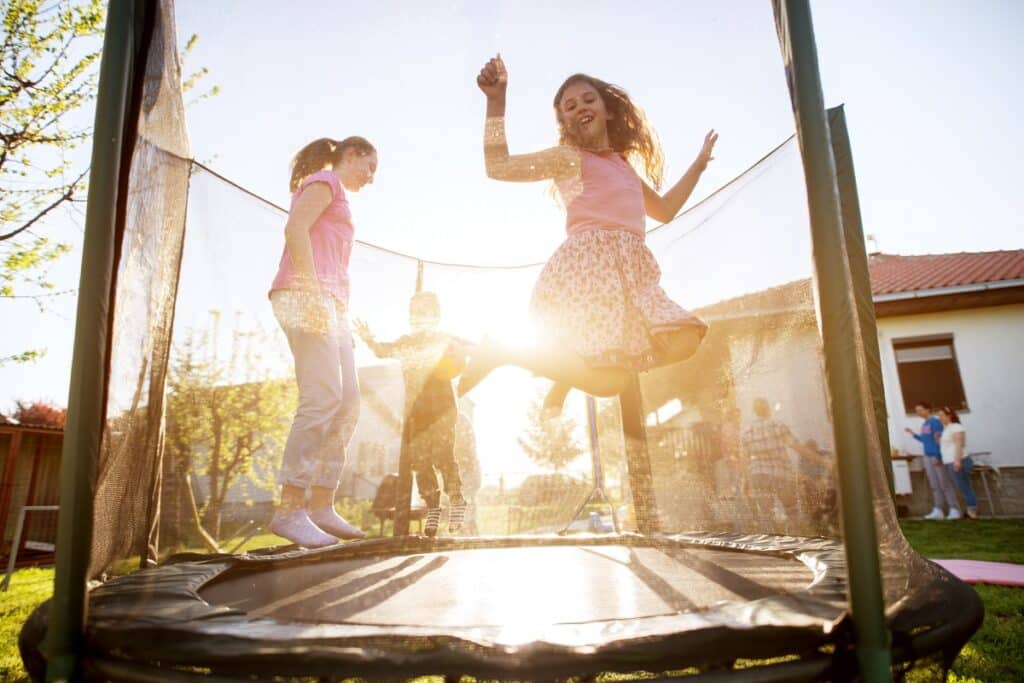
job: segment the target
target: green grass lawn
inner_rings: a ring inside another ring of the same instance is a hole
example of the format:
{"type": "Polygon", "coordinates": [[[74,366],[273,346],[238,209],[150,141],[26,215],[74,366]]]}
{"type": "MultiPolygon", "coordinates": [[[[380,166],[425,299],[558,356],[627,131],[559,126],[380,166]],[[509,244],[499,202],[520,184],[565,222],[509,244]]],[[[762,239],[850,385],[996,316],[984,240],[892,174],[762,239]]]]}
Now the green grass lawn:
{"type": "MultiPolygon", "coordinates": [[[[950,680],[959,683],[1017,681],[1024,680],[1024,588],[977,585],[976,589],[985,604],[985,622],[955,661],[950,680]]],[[[985,520],[974,522],[928,522],[915,520],[903,522],[904,531],[914,547],[927,558],[970,559],[1024,563],[1024,520],[985,520]]],[[[0,681],[27,681],[17,649],[17,638],[22,624],[35,606],[51,596],[53,569],[21,569],[14,574],[9,592],[0,594],[0,681]]],[[[277,538],[267,535],[252,539],[246,547],[261,547],[278,543],[277,538]]]]}
{"type": "MultiPolygon", "coordinates": [[[[959,683],[1024,681],[1024,588],[983,585],[974,586],[985,604],[984,624],[964,648],[955,663],[949,680],[959,683]]],[[[917,551],[926,557],[938,559],[970,559],[1024,564],[1024,520],[988,520],[949,522],[909,520],[902,523],[905,534],[917,551]]]]}
{"type": "Polygon", "coordinates": [[[52,593],[53,569],[28,568],[15,571],[9,589],[6,593],[0,593],[0,681],[28,681],[17,647],[18,636],[22,625],[36,606],[50,597],[52,593]]]}
{"type": "Polygon", "coordinates": [[[928,558],[943,559],[969,559],[1024,564],[1024,520],[991,520],[984,519],[975,521],[960,520],[939,522],[920,520],[903,520],[901,525],[907,538],[918,552],[928,558]]]}

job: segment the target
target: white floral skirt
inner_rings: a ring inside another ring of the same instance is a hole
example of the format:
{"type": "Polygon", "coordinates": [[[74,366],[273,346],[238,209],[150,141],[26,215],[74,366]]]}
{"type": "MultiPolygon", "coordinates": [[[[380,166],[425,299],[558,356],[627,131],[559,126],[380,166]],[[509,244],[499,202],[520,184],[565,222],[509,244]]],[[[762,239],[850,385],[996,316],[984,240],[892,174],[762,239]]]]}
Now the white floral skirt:
{"type": "Polygon", "coordinates": [[[672,300],[660,286],[660,268],[641,236],[622,230],[591,230],[570,236],[547,262],[534,288],[530,309],[533,317],[546,337],[572,348],[592,367],[620,367],[640,371],[663,365],[672,354],[673,332],[690,327],[696,327],[703,337],[708,324],[672,300]]]}

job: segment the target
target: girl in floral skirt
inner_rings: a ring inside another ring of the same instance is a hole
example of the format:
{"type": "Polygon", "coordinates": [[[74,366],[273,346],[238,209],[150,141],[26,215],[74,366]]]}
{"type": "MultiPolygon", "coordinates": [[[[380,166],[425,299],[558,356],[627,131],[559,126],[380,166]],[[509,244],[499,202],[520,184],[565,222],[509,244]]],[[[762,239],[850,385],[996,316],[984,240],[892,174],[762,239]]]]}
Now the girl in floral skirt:
{"type": "Polygon", "coordinates": [[[544,408],[557,413],[572,386],[596,396],[612,396],[624,391],[633,373],[685,360],[695,353],[708,328],[704,322],[670,299],[660,285],[660,268],[645,243],[645,215],[665,223],[676,216],[692,192],[712,156],[718,133],[708,132],[698,156],[680,180],[662,195],[657,190],[662,181],[663,159],[660,146],[642,111],[621,88],[584,74],[571,75],[556,92],[554,104],[561,145],[535,153],[510,156],[505,136],[504,118],[507,72],[499,55],[482,67],[476,82],[487,98],[484,151],[488,177],[508,181],[553,181],[567,211],[567,238],[546,264],[534,288],[530,310],[543,335],[543,342],[530,349],[507,347],[490,338],[478,345],[459,383],[459,394],[465,394],[492,370],[502,365],[517,365],[555,381],[544,408]],[[648,182],[640,178],[634,166],[641,168],[648,182]]]}

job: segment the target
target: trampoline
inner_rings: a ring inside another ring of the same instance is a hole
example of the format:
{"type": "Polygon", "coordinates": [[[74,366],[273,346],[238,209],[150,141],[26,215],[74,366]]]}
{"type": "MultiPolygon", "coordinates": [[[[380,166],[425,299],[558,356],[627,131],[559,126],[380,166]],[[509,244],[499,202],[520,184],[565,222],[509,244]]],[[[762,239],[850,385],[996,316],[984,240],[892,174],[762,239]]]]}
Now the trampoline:
{"type": "MultiPolygon", "coordinates": [[[[806,1],[773,3],[798,132],[669,223],[650,228],[645,239],[662,267],[662,286],[711,324],[694,359],[639,375],[620,397],[598,402],[570,396],[559,435],[550,436],[529,410],[544,382],[522,377],[489,378],[460,408],[475,447],[471,506],[479,534],[428,538],[409,533],[409,510],[414,501],[402,421],[401,369],[356,352],[363,407],[338,496],[367,532],[379,529],[369,507],[378,481],[397,472],[398,492],[386,536],[306,551],[270,538],[259,548],[232,554],[230,502],[249,520],[272,509],[267,474],[281,458],[274,431],[294,409],[291,373],[266,302],[266,274],[252,256],[279,257],[284,209],[194,160],[185,134],[172,0],[111,2],[96,137],[124,140],[94,159],[75,358],[65,450],[55,597],[27,620],[18,643],[32,678],[151,681],[410,679],[422,675],[500,680],[602,680],[601,676],[712,681],[889,680],[913,669],[941,676],[982,620],[981,602],[971,588],[915,553],[900,532],[888,486],[886,411],[849,141],[842,109],[823,109],[806,1]],[[789,434],[776,479],[754,478],[756,427],[770,418],[789,434]],[[216,443],[257,438],[267,443],[213,476],[216,443]],[[545,460],[545,448],[569,450],[567,461],[545,460]],[[220,320],[235,320],[232,334],[220,334],[220,320]]],[[[388,333],[401,331],[410,294],[435,291],[456,334],[478,339],[495,322],[515,325],[542,263],[499,265],[440,262],[359,241],[352,254],[353,315],[388,333]]]]}
{"type": "MultiPolygon", "coordinates": [[[[106,582],[90,593],[89,649],[105,655],[86,658],[92,677],[119,680],[203,680],[212,675],[248,680],[253,675],[340,677],[360,676],[471,675],[486,679],[537,677],[545,679],[615,672],[680,671],[712,677],[726,673],[744,680],[803,680],[844,679],[853,673],[843,545],[827,538],[707,534],[520,537],[462,539],[382,538],[314,551],[269,551],[238,556],[180,556],[158,567],[106,582]],[[770,661],[755,668],[733,668],[737,662],[770,661]]],[[[936,566],[929,566],[890,616],[897,661],[949,656],[972,632],[981,616],[971,590],[936,566]]],[[[38,612],[22,634],[23,643],[40,637],[45,615],[38,612]]]]}

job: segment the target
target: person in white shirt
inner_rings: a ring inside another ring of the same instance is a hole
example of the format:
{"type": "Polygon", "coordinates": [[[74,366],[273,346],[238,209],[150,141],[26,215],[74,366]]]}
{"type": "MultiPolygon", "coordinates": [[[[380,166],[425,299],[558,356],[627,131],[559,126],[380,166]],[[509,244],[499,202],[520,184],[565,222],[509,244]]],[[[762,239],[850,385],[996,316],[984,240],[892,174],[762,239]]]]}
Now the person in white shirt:
{"type": "Polygon", "coordinates": [[[966,453],[966,432],[955,410],[946,406],[939,410],[938,416],[943,425],[943,429],[940,444],[943,463],[952,479],[956,483],[964,497],[967,510],[967,517],[971,519],[977,519],[977,503],[975,493],[971,484],[970,475],[973,465],[972,459],[966,453]]]}
{"type": "Polygon", "coordinates": [[[923,519],[932,520],[943,520],[947,518],[943,508],[944,500],[948,506],[950,518],[955,519],[961,518],[960,506],[953,481],[948,475],[941,456],[940,443],[943,426],[937,415],[933,412],[932,405],[924,400],[916,404],[914,409],[917,415],[924,420],[918,434],[908,427],[905,431],[922,444],[924,454],[923,461],[924,468],[933,499],[933,510],[923,519]]]}

